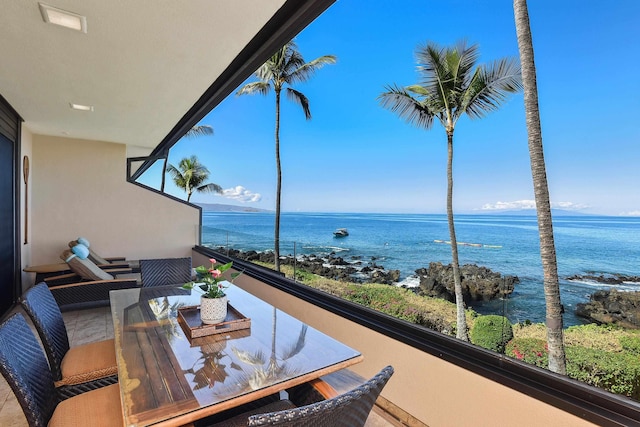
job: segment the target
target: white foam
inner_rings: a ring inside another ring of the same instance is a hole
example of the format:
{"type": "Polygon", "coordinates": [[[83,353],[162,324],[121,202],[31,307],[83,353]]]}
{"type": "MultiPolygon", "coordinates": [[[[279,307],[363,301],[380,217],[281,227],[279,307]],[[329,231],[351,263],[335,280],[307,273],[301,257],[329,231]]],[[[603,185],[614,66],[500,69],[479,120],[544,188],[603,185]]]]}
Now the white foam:
{"type": "Polygon", "coordinates": [[[411,288],[419,287],[420,283],[420,278],[417,276],[410,276],[397,283],[396,282],[396,286],[411,288]]]}

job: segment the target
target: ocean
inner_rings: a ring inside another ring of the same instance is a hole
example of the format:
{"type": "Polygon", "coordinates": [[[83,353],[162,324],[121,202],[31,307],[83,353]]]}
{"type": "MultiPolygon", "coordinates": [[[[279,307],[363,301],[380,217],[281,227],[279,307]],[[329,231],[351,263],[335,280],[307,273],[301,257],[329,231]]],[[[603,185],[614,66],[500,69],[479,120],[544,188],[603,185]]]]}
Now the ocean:
{"type": "MultiPolygon", "coordinates": [[[[430,262],[438,261],[448,265],[451,261],[451,253],[446,215],[426,214],[287,213],[281,215],[281,255],[307,254],[326,255],[333,252],[347,260],[357,256],[366,259],[376,258],[375,262],[388,270],[396,269],[401,271],[400,285],[417,286],[415,270],[428,266],[430,262]],[[338,228],[348,228],[349,236],[335,239],[332,232],[338,228]]],[[[534,216],[503,215],[455,215],[457,240],[469,245],[459,245],[459,264],[475,264],[489,268],[504,275],[517,275],[520,280],[511,296],[503,300],[475,304],[470,307],[482,314],[503,314],[513,322],[527,321],[543,322],[545,317],[543,274],[540,260],[537,221],[534,216]]],[[[554,216],[554,230],[561,290],[561,299],[565,308],[564,323],[568,326],[586,323],[575,315],[575,304],[588,301],[591,294],[599,289],[610,289],[614,286],[589,280],[567,280],[569,276],[580,275],[618,274],[629,276],[640,276],[640,218],[634,217],[584,216],[554,216]]],[[[202,245],[213,247],[222,246],[240,250],[267,251],[273,248],[274,213],[237,213],[204,211],[203,215],[202,234],[202,245]]],[[[620,290],[640,290],[640,283],[628,282],[614,287],[620,290]]]]}

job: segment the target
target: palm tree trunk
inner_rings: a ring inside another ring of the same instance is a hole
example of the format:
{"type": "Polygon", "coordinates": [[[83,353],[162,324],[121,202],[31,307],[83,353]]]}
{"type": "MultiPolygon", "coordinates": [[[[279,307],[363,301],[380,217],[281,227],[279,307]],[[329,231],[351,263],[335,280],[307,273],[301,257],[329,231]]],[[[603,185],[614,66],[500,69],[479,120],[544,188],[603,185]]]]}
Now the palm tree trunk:
{"type": "Polygon", "coordinates": [[[279,89],[275,89],[276,101],[276,115],[275,138],[275,150],[277,177],[275,221],[274,234],[274,266],[276,271],[280,272],[280,252],[279,248],[280,238],[279,239],[280,231],[280,217],[281,195],[281,189],[282,175],[281,171],[280,148],[279,134],[280,124],[280,97],[281,93],[279,89]]]}
{"type": "Polygon", "coordinates": [[[566,375],[566,363],[563,342],[563,327],[562,310],[557,269],[557,262],[553,232],[552,219],[542,141],[533,46],[526,0],[514,0],[514,11],[517,37],[520,54],[524,92],[524,99],[531,167],[534,186],[540,241],[540,248],[544,279],[544,288],[546,307],[546,318],[547,340],[549,355],[549,370],[566,375]]]}
{"type": "Polygon", "coordinates": [[[453,153],[453,130],[447,130],[448,148],[447,181],[448,181],[447,192],[447,215],[448,221],[452,255],[452,264],[454,281],[454,285],[457,313],[457,324],[456,337],[461,340],[468,341],[467,326],[466,324],[465,309],[461,284],[457,244],[453,213],[453,175],[452,171],[453,153]]]}
{"type": "Polygon", "coordinates": [[[162,170],[161,183],[160,191],[163,192],[164,192],[166,176],[166,172],[168,160],[168,152],[167,152],[164,158],[163,166],[162,170]]]}

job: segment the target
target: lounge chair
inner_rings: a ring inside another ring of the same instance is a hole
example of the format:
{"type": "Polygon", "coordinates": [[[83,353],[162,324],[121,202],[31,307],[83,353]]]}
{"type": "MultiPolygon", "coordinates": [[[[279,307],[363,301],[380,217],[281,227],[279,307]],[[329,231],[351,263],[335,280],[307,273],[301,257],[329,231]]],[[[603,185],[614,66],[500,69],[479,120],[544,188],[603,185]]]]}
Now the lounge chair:
{"type": "Polygon", "coordinates": [[[51,286],[84,281],[111,280],[117,278],[140,279],[139,274],[134,273],[134,270],[130,268],[107,268],[97,265],[88,258],[88,251],[83,245],[77,245],[74,249],[62,251],[60,258],[65,261],[69,271],[63,274],[53,275],[48,275],[41,279],[51,286]],[[84,251],[79,249],[84,247],[84,251]]]}
{"type": "Polygon", "coordinates": [[[119,384],[114,384],[84,393],[61,401],[55,388],[54,381],[39,343],[21,313],[16,313],[0,325],[0,370],[14,393],[21,406],[30,426],[45,426],[54,427],[99,425],[103,427],[123,427],[119,384]]]}
{"type": "MultiPolygon", "coordinates": [[[[263,406],[208,425],[212,427],[255,426],[271,426],[348,427],[364,426],[377,398],[394,371],[391,366],[387,366],[368,381],[346,393],[338,395],[336,391],[320,379],[297,387],[289,391],[290,400],[278,400],[263,406]],[[300,401],[304,403],[315,400],[319,397],[328,399],[300,406],[300,401]]],[[[206,420],[196,423],[196,426],[207,425],[206,420]]]]}
{"type": "Polygon", "coordinates": [[[89,240],[83,237],[80,237],[75,240],[69,241],[68,246],[72,249],[75,245],[81,244],[86,247],[89,251],[88,258],[93,262],[98,265],[102,265],[115,264],[121,267],[136,268],[140,267],[138,261],[132,261],[134,260],[127,261],[125,257],[103,257],[94,251],[90,244],[89,240]]]}
{"type": "Polygon", "coordinates": [[[123,269],[104,271],[87,259],[83,259],[67,250],[60,256],[65,258],[73,273],[63,275],[46,277],[45,282],[62,311],[109,305],[109,292],[113,290],[140,287],[140,273],[133,273],[128,269],[123,269]]]}
{"type": "Polygon", "coordinates": [[[39,335],[47,356],[56,387],[61,396],[67,398],[91,390],[117,383],[117,366],[114,339],[99,341],[70,348],[67,332],[61,312],[50,290],[45,284],[41,283],[27,290],[21,300],[21,304],[31,319],[39,335]]]}

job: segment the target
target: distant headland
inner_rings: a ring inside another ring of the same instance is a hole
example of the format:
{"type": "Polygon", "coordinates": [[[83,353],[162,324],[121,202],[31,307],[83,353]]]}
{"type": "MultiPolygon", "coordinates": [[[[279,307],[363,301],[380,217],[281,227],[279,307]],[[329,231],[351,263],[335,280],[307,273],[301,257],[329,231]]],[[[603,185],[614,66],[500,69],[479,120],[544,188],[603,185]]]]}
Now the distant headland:
{"type": "Polygon", "coordinates": [[[196,205],[200,206],[204,211],[219,212],[273,212],[269,210],[251,207],[234,205],[220,204],[196,203],[196,205]]]}

